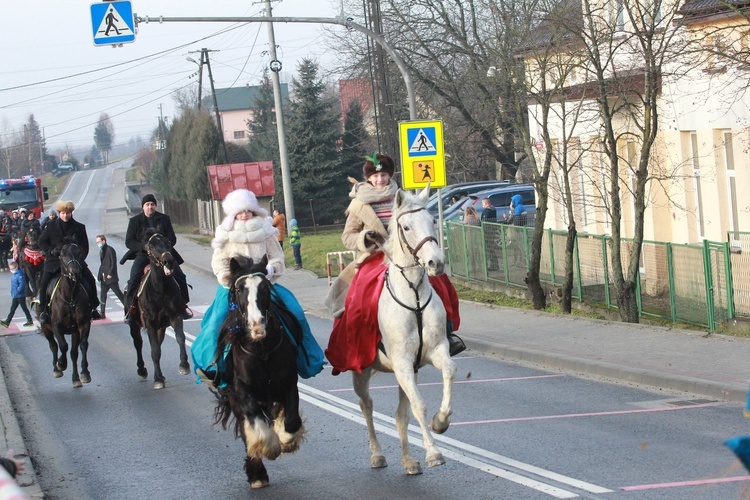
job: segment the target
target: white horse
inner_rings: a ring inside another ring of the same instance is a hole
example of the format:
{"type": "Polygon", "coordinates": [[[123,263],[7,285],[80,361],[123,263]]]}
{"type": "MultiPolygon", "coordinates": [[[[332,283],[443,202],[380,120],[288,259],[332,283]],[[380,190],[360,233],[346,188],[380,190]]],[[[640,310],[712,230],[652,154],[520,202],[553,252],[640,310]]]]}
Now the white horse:
{"type": "Polygon", "coordinates": [[[373,421],[373,403],[369,391],[369,382],[374,372],[393,372],[399,384],[399,401],[396,420],[402,451],[402,463],[407,474],[422,474],[421,464],[410,455],[407,430],[409,421],[408,403],[421,428],[427,467],[443,465],[446,461],[436,445],[427,422],[427,407],[417,388],[417,370],[428,363],[443,373],[443,398],[439,411],[432,417],[431,426],[433,431],[440,434],[448,429],[452,412],[451,393],[456,367],[449,354],[449,346],[446,334],[446,312],[441,300],[430,284],[428,277],[442,274],[444,269],[444,255],[435,236],[434,219],[425,207],[429,194],[429,186],[417,196],[398,190],[389,227],[389,237],[384,247],[388,262],[386,281],[378,302],[378,322],[385,352],[379,349],[375,361],[360,374],[353,371],[353,387],[360,400],[360,406],[366,419],[370,442],[371,468],[387,467],[387,463],[376,436],[373,421]]]}

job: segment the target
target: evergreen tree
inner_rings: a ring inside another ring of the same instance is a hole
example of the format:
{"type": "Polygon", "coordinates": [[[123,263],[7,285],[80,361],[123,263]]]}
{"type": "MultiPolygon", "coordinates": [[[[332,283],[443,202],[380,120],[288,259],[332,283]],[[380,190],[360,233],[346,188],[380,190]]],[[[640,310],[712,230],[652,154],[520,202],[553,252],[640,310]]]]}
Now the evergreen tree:
{"type": "Polygon", "coordinates": [[[272,82],[266,69],[261,78],[259,91],[252,104],[253,118],[247,121],[249,134],[248,145],[248,150],[253,161],[274,161],[275,168],[279,168],[278,136],[275,112],[275,106],[272,82]]]}
{"type": "Polygon", "coordinates": [[[172,126],[166,135],[168,138],[164,155],[161,160],[153,169],[154,183],[158,191],[165,196],[179,200],[187,200],[208,199],[210,196],[206,166],[217,163],[221,153],[221,137],[213,119],[207,110],[186,110],[180,117],[174,120],[172,126]]]}
{"type": "Polygon", "coordinates": [[[105,165],[109,162],[109,153],[114,143],[114,128],[107,113],[102,113],[100,117],[94,132],[94,141],[97,149],[102,153],[105,165]]]}
{"type": "Polygon", "coordinates": [[[359,102],[352,102],[346,111],[344,125],[344,131],[341,142],[342,146],[341,153],[340,162],[342,170],[355,179],[361,180],[362,174],[362,166],[365,160],[365,156],[371,155],[374,147],[373,142],[374,142],[364,126],[364,119],[361,106],[359,102]]]}
{"type": "MultiPolygon", "coordinates": [[[[313,223],[309,200],[313,200],[314,214],[317,224],[329,224],[342,218],[348,199],[348,184],[346,180],[346,173],[341,167],[339,156],[339,143],[341,136],[339,129],[339,117],[335,110],[335,99],[325,96],[325,84],[318,76],[318,64],[309,59],[304,59],[298,66],[299,79],[293,79],[293,98],[290,103],[290,110],[287,131],[288,153],[297,218],[301,224],[313,223]]],[[[277,179],[278,187],[281,179],[277,179]]]]}

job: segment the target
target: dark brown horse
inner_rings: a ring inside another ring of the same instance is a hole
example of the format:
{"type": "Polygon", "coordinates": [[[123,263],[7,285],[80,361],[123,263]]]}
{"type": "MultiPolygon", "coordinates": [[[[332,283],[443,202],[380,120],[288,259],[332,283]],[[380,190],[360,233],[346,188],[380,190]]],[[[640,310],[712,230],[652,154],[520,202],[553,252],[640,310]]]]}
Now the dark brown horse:
{"type": "Polygon", "coordinates": [[[41,235],[41,229],[36,225],[32,225],[20,236],[18,249],[19,257],[19,265],[24,272],[27,279],[27,285],[30,296],[37,296],[39,283],[43,272],[45,256],[41,251],[38,242],[41,235]]]}
{"type": "MultiPolygon", "coordinates": [[[[154,389],[161,389],[165,387],[165,379],[160,368],[161,346],[165,337],[166,328],[170,326],[173,328],[180,352],[179,374],[184,375],[191,373],[186,349],[182,315],[185,306],[181,295],[179,286],[174,276],[174,271],[177,264],[172,253],[172,247],[167,238],[157,233],[152,235],[146,244],[146,250],[150,263],[136,293],[137,294],[140,313],[130,326],[130,332],[137,354],[137,374],[142,379],[147,378],[148,373],[145,367],[142,352],[143,341],[140,328],[146,328],[149,339],[154,370],[154,389]]],[[[126,311],[131,304],[125,304],[126,311]]]]}
{"type": "Polygon", "coordinates": [[[50,311],[50,322],[42,325],[42,332],[47,340],[53,355],[53,376],[60,378],[67,367],[67,357],[68,345],[65,336],[70,335],[70,354],[73,367],[72,381],[74,389],[82,387],[82,383],[89,383],[91,379],[88,367],[87,353],[91,319],[91,310],[88,296],[82,284],[83,276],[82,272],[84,264],[82,252],[76,243],[72,243],[62,246],[60,254],[61,276],[49,283],[50,311]],[[79,348],[81,356],[81,371],[79,377],[78,364],[79,348]]]}
{"type": "Polygon", "coordinates": [[[250,259],[232,259],[230,263],[231,280],[230,296],[231,302],[229,315],[223,324],[219,339],[219,353],[231,345],[231,357],[228,362],[229,382],[226,388],[220,390],[220,397],[215,410],[215,423],[220,423],[225,430],[234,416],[234,436],[241,436],[246,448],[245,472],[251,488],[261,488],[269,485],[269,478],[262,458],[274,460],[282,453],[290,453],[297,450],[303,439],[304,429],[299,413],[298,379],[295,348],[281,324],[272,306],[272,286],[266,276],[266,257],[256,264],[250,259]]]}

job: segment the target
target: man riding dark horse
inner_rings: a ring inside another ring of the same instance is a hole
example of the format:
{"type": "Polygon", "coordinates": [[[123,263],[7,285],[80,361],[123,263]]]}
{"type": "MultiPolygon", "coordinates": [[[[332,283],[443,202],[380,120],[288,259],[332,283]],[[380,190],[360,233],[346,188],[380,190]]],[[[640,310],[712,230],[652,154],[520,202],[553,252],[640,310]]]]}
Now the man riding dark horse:
{"type": "Polygon", "coordinates": [[[47,324],[50,320],[48,303],[47,286],[53,277],[60,272],[60,252],[65,243],[75,243],[79,246],[84,262],[82,273],[83,279],[82,284],[87,294],[92,311],[91,316],[92,320],[101,318],[98,312],[99,301],[97,296],[95,280],[93,275],[85,263],[85,259],[89,251],[89,243],[85,225],[73,219],[74,203],[70,201],[57,201],[56,208],[60,215],[57,219],[47,224],[39,240],[39,246],[46,256],[42,277],[40,282],[38,299],[41,311],[39,319],[42,324],[47,324]]]}
{"type": "Polygon", "coordinates": [[[149,258],[146,252],[146,247],[150,236],[156,232],[167,238],[172,247],[172,253],[178,265],[175,269],[174,276],[178,284],[185,305],[185,309],[182,315],[183,319],[190,319],[193,315],[187,305],[189,301],[188,287],[185,274],[179,266],[184,261],[174,248],[176,237],[170,217],[156,210],[157,203],[154,195],[148,194],[142,198],[143,212],[133,217],[129,221],[125,242],[128,250],[120,261],[121,264],[130,259],[134,260],[132,265],[126,293],[127,303],[131,305],[126,311],[125,324],[131,324],[137,314],[137,304],[136,293],[140,282],[144,274],[145,267],[149,264],[149,258]]]}

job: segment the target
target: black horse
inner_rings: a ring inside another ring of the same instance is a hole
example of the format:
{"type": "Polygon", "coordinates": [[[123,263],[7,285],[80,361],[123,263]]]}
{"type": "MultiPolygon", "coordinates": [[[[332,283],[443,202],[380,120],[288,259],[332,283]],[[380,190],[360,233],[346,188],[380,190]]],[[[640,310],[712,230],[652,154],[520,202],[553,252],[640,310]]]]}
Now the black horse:
{"type": "Polygon", "coordinates": [[[219,339],[219,353],[231,345],[231,355],[227,364],[229,382],[226,388],[220,390],[220,396],[215,411],[215,422],[225,429],[233,416],[235,436],[243,439],[246,449],[245,471],[251,488],[263,488],[270,483],[262,458],[274,460],[283,452],[288,454],[297,450],[303,439],[304,429],[299,413],[298,379],[295,348],[282,326],[276,311],[279,306],[272,305],[272,286],[266,276],[266,257],[256,264],[250,259],[232,259],[230,263],[231,281],[230,296],[231,302],[229,315],[223,324],[219,339]]]}
{"type": "Polygon", "coordinates": [[[88,367],[87,352],[91,321],[91,309],[89,305],[89,298],[82,284],[83,276],[82,272],[84,264],[81,250],[76,243],[70,243],[63,246],[60,253],[60,276],[50,282],[48,290],[51,298],[50,309],[50,322],[42,325],[42,332],[46,338],[53,355],[53,375],[59,379],[67,367],[67,358],[68,344],[64,335],[71,335],[70,355],[73,368],[72,380],[74,389],[82,387],[82,383],[89,383],[91,379],[88,367]],[[81,355],[81,371],[79,377],[78,364],[79,347],[81,355]]]}
{"type": "Polygon", "coordinates": [[[2,216],[0,219],[0,270],[9,270],[8,263],[12,256],[11,249],[12,251],[12,223],[10,217],[6,216],[2,216]]]}
{"type": "Polygon", "coordinates": [[[26,275],[27,283],[27,296],[38,296],[38,287],[43,273],[45,257],[40,248],[38,243],[41,235],[41,231],[38,226],[32,225],[24,233],[20,235],[18,246],[18,253],[19,265],[26,275]]]}
{"type": "MultiPolygon", "coordinates": [[[[130,332],[137,354],[137,374],[142,380],[148,377],[142,354],[143,341],[140,328],[146,328],[148,335],[154,369],[154,389],[161,389],[165,387],[165,379],[160,368],[161,346],[165,337],[166,328],[172,326],[180,351],[179,374],[184,375],[191,373],[186,350],[182,316],[184,305],[179,286],[174,276],[174,271],[177,264],[172,254],[172,247],[168,239],[159,233],[154,233],[146,243],[146,250],[150,263],[136,293],[137,294],[140,313],[130,326],[130,332]]],[[[131,307],[129,303],[124,305],[126,311],[131,307]]]]}

